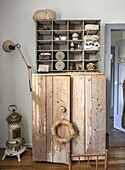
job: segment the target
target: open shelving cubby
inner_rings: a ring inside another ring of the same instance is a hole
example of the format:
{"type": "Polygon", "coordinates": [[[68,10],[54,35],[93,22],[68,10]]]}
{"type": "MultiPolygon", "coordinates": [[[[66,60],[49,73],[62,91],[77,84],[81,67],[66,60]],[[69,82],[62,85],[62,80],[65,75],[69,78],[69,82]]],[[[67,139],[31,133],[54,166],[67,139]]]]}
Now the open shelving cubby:
{"type": "Polygon", "coordinates": [[[37,45],[37,55],[36,59],[37,65],[37,72],[64,72],[69,71],[67,72],[78,71],[99,71],[100,51],[100,20],[60,20],[48,21],[42,20],[44,21],[36,22],[36,27],[37,41],[36,39],[37,45]],[[94,66],[92,69],[87,66],[93,64],[94,66]]]}

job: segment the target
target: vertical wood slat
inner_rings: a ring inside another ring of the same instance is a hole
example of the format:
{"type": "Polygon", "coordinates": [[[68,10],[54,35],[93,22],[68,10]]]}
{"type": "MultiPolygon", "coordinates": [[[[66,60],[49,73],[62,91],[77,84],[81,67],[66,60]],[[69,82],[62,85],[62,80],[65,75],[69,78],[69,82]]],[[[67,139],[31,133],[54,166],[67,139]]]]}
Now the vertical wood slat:
{"type": "Polygon", "coordinates": [[[80,170],[80,155],[78,158],[78,169],[80,170]]]}
{"type": "Polygon", "coordinates": [[[105,151],[106,136],[105,138],[106,130],[106,123],[105,119],[106,115],[105,116],[106,111],[105,106],[105,76],[99,75],[93,75],[92,78],[92,152],[98,152],[96,153],[103,152],[105,151]]]}
{"type": "Polygon", "coordinates": [[[107,170],[108,170],[108,150],[106,149],[105,153],[106,157],[105,155],[105,160],[104,169],[107,170]]]}
{"type": "Polygon", "coordinates": [[[47,161],[47,157],[46,152],[47,151],[46,148],[47,147],[46,144],[46,134],[47,136],[46,129],[46,122],[47,124],[46,116],[47,118],[46,113],[46,77],[41,77],[40,86],[41,86],[40,91],[40,102],[39,106],[40,112],[40,122],[41,120],[40,125],[40,130],[39,134],[40,132],[40,136],[41,140],[40,138],[41,143],[39,144],[41,144],[40,151],[41,155],[40,155],[42,160],[45,161],[47,161]]]}
{"type": "Polygon", "coordinates": [[[45,105],[45,77],[34,77],[33,84],[33,159],[39,161],[44,160],[42,161],[46,161],[46,132],[45,125],[44,125],[46,121],[45,105]],[[44,145],[44,149],[43,147],[44,145]]]}
{"type": "MultiPolygon", "coordinates": [[[[72,76],[71,87],[72,91],[71,92],[71,122],[73,123],[75,130],[76,134],[74,139],[71,142],[72,152],[75,153],[84,153],[85,147],[84,143],[85,139],[85,135],[83,134],[85,133],[84,124],[85,120],[84,119],[84,88],[84,76],[72,76]]],[[[75,160],[78,158],[71,158],[75,160]]]]}
{"type": "Polygon", "coordinates": [[[89,155],[87,158],[87,170],[91,169],[90,168],[89,155]]]}
{"type": "MultiPolygon", "coordinates": [[[[64,118],[70,121],[70,77],[68,76],[54,76],[53,79],[53,124],[55,124],[55,122],[63,118],[64,118]],[[66,112],[63,113],[60,108],[62,107],[62,106],[66,108],[66,112]]],[[[68,156],[67,151],[71,150],[70,149],[70,143],[60,143],[53,138],[53,162],[68,163],[68,156]]],[[[63,137],[66,137],[64,136],[68,135],[68,129],[67,131],[66,127],[60,126],[62,127],[58,128],[58,134],[63,137]]]]}
{"type": "Polygon", "coordinates": [[[36,107],[36,91],[37,93],[36,85],[35,81],[37,80],[34,76],[33,78],[32,81],[33,79],[32,84],[32,141],[33,149],[32,147],[33,156],[33,160],[35,160],[36,156],[37,156],[35,152],[37,150],[35,150],[36,136],[36,119],[35,115],[36,107]]]}
{"type": "Polygon", "coordinates": [[[96,170],[98,170],[98,157],[97,155],[96,164],[96,170]]]}
{"type": "Polygon", "coordinates": [[[98,137],[99,127],[100,129],[98,122],[99,124],[98,120],[99,122],[98,118],[99,120],[99,112],[100,100],[99,102],[100,88],[101,88],[99,84],[99,76],[92,76],[91,87],[92,85],[92,93],[91,97],[92,107],[92,125],[91,123],[92,131],[92,137],[91,146],[92,146],[91,150],[92,148],[91,152],[98,152],[98,141],[99,135],[98,137]]]}
{"type": "Polygon", "coordinates": [[[98,122],[99,124],[100,129],[100,133],[101,139],[99,137],[99,143],[101,143],[101,147],[99,144],[100,150],[98,150],[98,152],[105,151],[106,147],[106,76],[104,75],[100,75],[100,83],[99,81],[101,90],[100,93],[100,97],[99,99],[101,104],[99,109],[100,113],[99,118],[100,118],[98,122]],[[102,125],[103,123],[103,127],[102,125]]]}
{"type": "Polygon", "coordinates": [[[39,111],[38,109],[40,108],[36,107],[38,106],[38,86],[35,86],[38,84],[38,80],[35,76],[33,79],[33,81],[32,85],[33,83],[32,87],[33,85],[32,91],[33,105],[33,125],[32,123],[33,127],[32,130],[33,128],[33,136],[32,134],[33,138],[33,160],[37,160],[38,159],[39,161],[39,156],[38,152],[39,154],[39,150],[40,149],[36,148],[36,145],[38,138],[36,138],[36,136],[39,130],[37,126],[39,119],[38,121],[38,116],[37,116],[39,111]],[[36,104],[37,102],[37,105],[36,104]]]}
{"type": "Polygon", "coordinates": [[[68,159],[69,165],[68,166],[68,170],[71,170],[72,169],[71,165],[72,167],[71,156],[71,150],[69,150],[68,153],[68,159]]]}
{"type": "Polygon", "coordinates": [[[86,153],[91,153],[98,152],[96,153],[103,152],[105,151],[106,136],[105,138],[106,131],[105,126],[106,125],[105,118],[106,117],[105,112],[106,114],[105,105],[105,76],[103,75],[86,75],[85,82],[85,100],[86,102],[85,107],[85,111],[86,119],[85,117],[86,126],[85,124],[86,130],[86,144],[85,142],[86,149],[86,153]]]}
{"type": "Polygon", "coordinates": [[[91,153],[92,145],[91,146],[92,138],[92,115],[93,117],[92,112],[92,107],[91,96],[92,90],[91,83],[92,79],[91,81],[92,78],[91,75],[85,75],[85,125],[84,123],[85,129],[85,153],[91,153]]]}
{"type": "Polygon", "coordinates": [[[52,76],[48,76],[46,80],[46,99],[47,97],[46,102],[47,102],[46,106],[47,118],[46,117],[47,123],[47,134],[46,136],[47,140],[46,138],[47,142],[47,160],[48,162],[52,162],[52,136],[51,132],[52,122],[53,112],[52,114],[53,110],[52,101],[53,88],[52,81],[53,83],[52,76]]]}

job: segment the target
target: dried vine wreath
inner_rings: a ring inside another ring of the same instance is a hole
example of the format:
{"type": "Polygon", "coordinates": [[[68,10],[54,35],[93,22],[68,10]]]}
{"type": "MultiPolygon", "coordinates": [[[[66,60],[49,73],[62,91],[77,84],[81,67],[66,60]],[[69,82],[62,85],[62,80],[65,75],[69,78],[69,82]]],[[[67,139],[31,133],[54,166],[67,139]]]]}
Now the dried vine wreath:
{"type": "Polygon", "coordinates": [[[60,142],[60,143],[64,143],[68,142],[75,137],[75,132],[72,125],[69,121],[65,119],[62,119],[58,121],[52,126],[51,130],[52,134],[56,140],[60,142]],[[61,137],[57,134],[57,130],[60,125],[66,125],[69,129],[69,131],[70,135],[62,138],[63,137],[61,137]]]}

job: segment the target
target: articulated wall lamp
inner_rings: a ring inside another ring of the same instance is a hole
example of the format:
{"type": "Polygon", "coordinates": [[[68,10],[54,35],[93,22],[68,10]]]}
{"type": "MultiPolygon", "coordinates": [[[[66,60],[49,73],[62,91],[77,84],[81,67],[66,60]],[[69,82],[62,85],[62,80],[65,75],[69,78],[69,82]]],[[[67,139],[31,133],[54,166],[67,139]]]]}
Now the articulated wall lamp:
{"type": "Polygon", "coordinates": [[[4,51],[8,53],[12,52],[13,51],[17,48],[21,56],[24,61],[24,62],[28,69],[29,82],[29,86],[30,92],[32,91],[31,84],[32,70],[31,71],[32,67],[28,65],[26,59],[24,57],[23,53],[21,51],[21,45],[19,43],[15,44],[10,40],[6,40],[5,42],[4,40],[3,46],[2,46],[4,51]]]}

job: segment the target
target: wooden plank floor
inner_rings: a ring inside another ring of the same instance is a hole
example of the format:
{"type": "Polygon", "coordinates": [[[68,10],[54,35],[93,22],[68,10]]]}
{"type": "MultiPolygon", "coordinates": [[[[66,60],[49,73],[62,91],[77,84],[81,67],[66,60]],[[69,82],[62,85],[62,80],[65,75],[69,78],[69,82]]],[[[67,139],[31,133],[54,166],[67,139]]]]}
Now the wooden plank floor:
{"type": "MultiPolygon", "coordinates": [[[[63,164],[47,163],[40,162],[36,162],[32,160],[32,149],[29,149],[28,152],[23,153],[21,156],[21,162],[18,162],[16,157],[6,157],[2,162],[1,158],[2,159],[4,153],[4,149],[0,149],[0,166],[0,170],[68,170],[68,165],[63,164]]],[[[116,131],[112,128],[111,127],[111,132],[112,140],[114,143],[109,147],[108,158],[108,170],[125,170],[125,146],[123,146],[124,142],[125,142],[124,137],[124,135],[120,137],[118,137],[118,132],[116,129],[117,133],[115,135],[114,131],[116,131]],[[116,139],[116,135],[118,138],[118,140],[116,139]],[[113,136],[115,139],[113,141],[113,136]],[[121,142],[120,143],[120,144],[117,143],[121,142]]],[[[81,166],[81,170],[87,170],[86,167],[86,163],[84,162],[82,162],[81,166]]],[[[73,166],[72,170],[78,170],[78,167],[76,162],[73,162],[73,166]]],[[[91,164],[91,166],[92,168],[88,170],[95,170],[95,162],[94,160],[91,164]]],[[[98,170],[103,170],[103,161],[99,161],[100,165],[100,166],[98,170]]]]}
{"type": "Polygon", "coordinates": [[[125,146],[125,133],[114,128],[113,127],[113,118],[110,118],[110,146],[125,146]]]}
{"type": "MultiPolygon", "coordinates": [[[[9,157],[7,156],[3,161],[1,160],[4,152],[4,149],[0,149],[0,170],[36,170],[68,170],[68,165],[62,164],[49,163],[37,162],[32,161],[32,153],[31,149],[27,150],[29,151],[24,153],[21,155],[21,162],[18,162],[16,157],[9,157]]],[[[122,147],[112,146],[109,148],[108,159],[108,169],[111,170],[125,170],[125,147],[122,147]]],[[[81,169],[85,170],[86,168],[86,163],[82,162],[81,167],[81,169]]],[[[76,161],[74,164],[73,162],[73,170],[77,170],[78,168],[76,161]]],[[[95,162],[94,160],[91,164],[92,168],[90,169],[94,170],[95,168],[95,162]]],[[[99,170],[103,170],[102,165],[103,167],[103,161],[100,161],[100,165],[99,170]]]]}

